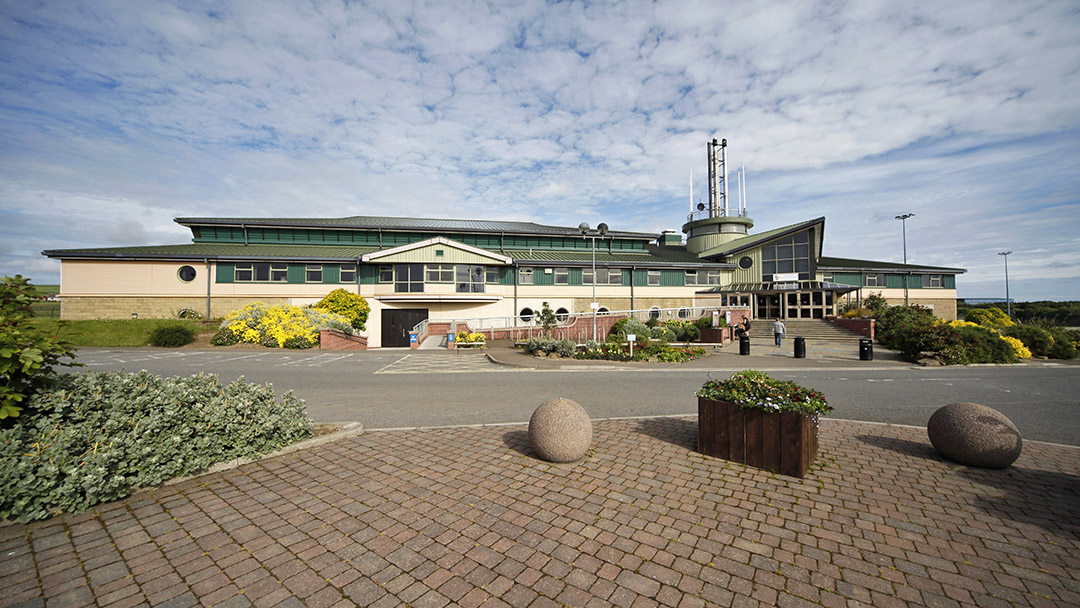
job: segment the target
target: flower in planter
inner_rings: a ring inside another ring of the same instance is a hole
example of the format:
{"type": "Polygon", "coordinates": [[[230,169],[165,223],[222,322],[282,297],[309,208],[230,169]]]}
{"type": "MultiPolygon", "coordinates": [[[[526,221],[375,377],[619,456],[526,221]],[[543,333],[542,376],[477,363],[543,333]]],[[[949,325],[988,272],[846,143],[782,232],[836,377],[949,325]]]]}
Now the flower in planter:
{"type": "Polygon", "coordinates": [[[708,380],[697,393],[698,397],[733,403],[744,409],[757,409],[768,412],[790,412],[815,417],[825,414],[833,409],[820,392],[800,386],[790,381],[777,380],[758,370],[743,370],[734,374],[727,380],[708,380]]]}

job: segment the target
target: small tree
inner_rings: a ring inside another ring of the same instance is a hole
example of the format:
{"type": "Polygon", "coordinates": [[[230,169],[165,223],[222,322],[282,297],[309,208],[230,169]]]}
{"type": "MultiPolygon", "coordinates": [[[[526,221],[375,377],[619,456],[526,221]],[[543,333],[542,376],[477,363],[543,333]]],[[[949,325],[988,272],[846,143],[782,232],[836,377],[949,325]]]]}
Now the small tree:
{"type": "Polygon", "coordinates": [[[341,287],[332,291],[315,305],[315,307],[344,316],[355,329],[365,330],[366,321],[370,313],[370,307],[363,296],[349,292],[341,287]]]}
{"type": "Polygon", "coordinates": [[[34,292],[27,279],[17,275],[0,279],[0,419],[18,416],[34,393],[52,383],[57,378],[52,366],[59,365],[74,366],[74,349],[69,343],[33,326],[32,320],[34,313],[31,307],[34,292]],[[73,360],[64,364],[60,361],[64,358],[73,360]]]}
{"type": "Polygon", "coordinates": [[[872,293],[866,296],[863,301],[863,307],[867,309],[873,313],[873,316],[878,317],[888,308],[887,302],[880,292],[878,293],[872,293]]]}
{"type": "Polygon", "coordinates": [[[556,326],[558,321],[554,311],[550,307],[548,302],[543,302],[541,310],[537,316],[536,322],[542,327],[544,335],[548,335],[556,326]]]}

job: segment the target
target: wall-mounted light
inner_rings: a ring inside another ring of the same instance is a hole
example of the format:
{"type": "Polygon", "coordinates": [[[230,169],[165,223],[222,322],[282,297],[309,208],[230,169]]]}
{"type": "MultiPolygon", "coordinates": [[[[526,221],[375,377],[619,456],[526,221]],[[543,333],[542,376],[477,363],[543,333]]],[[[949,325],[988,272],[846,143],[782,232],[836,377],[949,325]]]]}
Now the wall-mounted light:
{"type": "Polygon", "coordinates": [[[138,318],[138,313],[136,312],[132,312],[131,315],[131,317],[133,320],[138,318]]]}

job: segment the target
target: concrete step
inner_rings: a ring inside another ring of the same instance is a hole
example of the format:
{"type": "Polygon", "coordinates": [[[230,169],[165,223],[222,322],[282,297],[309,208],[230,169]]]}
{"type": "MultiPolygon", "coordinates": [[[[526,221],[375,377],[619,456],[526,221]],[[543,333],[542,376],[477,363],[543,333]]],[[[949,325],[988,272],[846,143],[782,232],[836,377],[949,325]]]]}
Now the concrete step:
{"type": "MultiPolygon", "coordinates": [[[[849,341],[861,339],[863,336],[859,333],[836,326],[824,320],[804,319],[784,321],[787,329],[786,338],[802,337],[809,340],[836,341],[849,341]]],[[[772,340],[772,322],[764,319],[752,323],[750,334],[751,341],[772,340]]]]}

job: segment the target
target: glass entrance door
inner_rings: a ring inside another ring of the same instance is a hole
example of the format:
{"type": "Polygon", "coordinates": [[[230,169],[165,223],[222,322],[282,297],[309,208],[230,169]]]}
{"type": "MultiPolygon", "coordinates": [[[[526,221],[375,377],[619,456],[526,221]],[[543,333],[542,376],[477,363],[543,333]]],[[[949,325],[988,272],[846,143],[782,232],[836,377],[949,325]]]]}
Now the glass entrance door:
{"type": "Polygon", "coordinates": [[[781,298],[779,294],[758,294],[756,298],[757,304],[756,318],[774,319],[778,317],[782,317],[781,298]]]}

